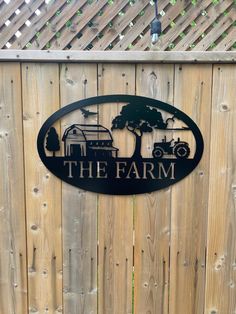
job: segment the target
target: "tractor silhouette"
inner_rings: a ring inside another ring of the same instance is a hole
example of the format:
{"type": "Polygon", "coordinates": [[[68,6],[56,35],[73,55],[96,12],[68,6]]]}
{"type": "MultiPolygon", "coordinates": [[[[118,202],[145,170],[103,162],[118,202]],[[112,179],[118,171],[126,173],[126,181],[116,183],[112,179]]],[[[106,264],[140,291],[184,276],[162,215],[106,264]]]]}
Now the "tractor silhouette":
{"type": "Polygon", "coordinates": [[[180,138],[176,139],[178,140],[176,141],[173,139],[167,142],[166,139],[166,135],[163,140],[162,138],[162,142],[158,142],[154,143],[154,147],[152,153],[153,157],[157,159],[159,159],[163,157],[165,155],[174,155],[179,159],[187,159],[190,154],[190,150],[188,142],[180,141],[180,138]]]}

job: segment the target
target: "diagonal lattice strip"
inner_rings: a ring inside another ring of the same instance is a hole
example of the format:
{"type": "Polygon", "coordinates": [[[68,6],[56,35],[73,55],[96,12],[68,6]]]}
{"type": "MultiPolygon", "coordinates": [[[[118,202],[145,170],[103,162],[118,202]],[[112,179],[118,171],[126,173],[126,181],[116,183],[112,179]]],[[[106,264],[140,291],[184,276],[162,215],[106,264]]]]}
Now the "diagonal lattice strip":
{"type": "Polygon", "coordinates": [[[44,49],[101,50],[141,50],[145,51],[150,49],[184,51],[202,51],[207,50],[224,51],[236,49],[236,0],[159,0],[159,17],[162,23],[162,34],[157,46],[152,47],[150,37],[150,24],[154,17],[154,5],[153,0],[47,0],[0,0],[0,49],[35,49],[40,50],[44,49]]]}

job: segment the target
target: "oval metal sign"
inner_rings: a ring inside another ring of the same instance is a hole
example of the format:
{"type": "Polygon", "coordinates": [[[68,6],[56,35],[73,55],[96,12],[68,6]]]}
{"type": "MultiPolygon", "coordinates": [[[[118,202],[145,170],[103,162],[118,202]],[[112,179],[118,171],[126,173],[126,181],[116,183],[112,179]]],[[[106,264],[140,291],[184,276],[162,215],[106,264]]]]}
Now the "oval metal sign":
{"type": "Polygon", "coordinates": [[[39,132],[37,141],[38,153],[43,163],[52,173],[65,182],[82,189],[99,193],[115,195],[127,195],[151,192],[165,188],[178,182],[192,172],[198,164],[202,156],[204,147],[203,138],[199,129],[190,117],[178,109],[166,103],[153,99],[144,97],[127,95],[107,95],[105,96],[94,97],[75,102],[62,108],[50,116],[44,123],[39,132]]]}

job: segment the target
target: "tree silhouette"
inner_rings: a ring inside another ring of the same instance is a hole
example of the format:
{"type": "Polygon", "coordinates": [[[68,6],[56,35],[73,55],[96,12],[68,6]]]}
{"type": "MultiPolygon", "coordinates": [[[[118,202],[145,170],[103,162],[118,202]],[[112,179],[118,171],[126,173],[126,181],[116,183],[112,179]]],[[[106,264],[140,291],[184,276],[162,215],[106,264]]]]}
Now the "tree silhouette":
{"type": "Polygon", "coordinates": [[[53,152],[53,157],[55,157],[55,152],[60,150],[60,145],[58,135],[55,128],[53,127],[52,126],[47,134],[46,143],[46,149],[53,152]]]}
{"type": "Polygon", "coordinates": [[[123,129],[125,128],[133,134],[134,134],[136,142],[135,143],[135,149],[132,158],[142,158],[141,153],[141,144],[142,135],[145,133],[151,132],[155,129],[166,129],[167,125],[163,120],[161,112],[154,108],[151,108],[147,105],[138,104],[138,105],[134,103],[130,103],[124,106],[123,106],[121,111],[119,115],[114,118],[112,122],[112,130],[117,129],[123,129]]]}

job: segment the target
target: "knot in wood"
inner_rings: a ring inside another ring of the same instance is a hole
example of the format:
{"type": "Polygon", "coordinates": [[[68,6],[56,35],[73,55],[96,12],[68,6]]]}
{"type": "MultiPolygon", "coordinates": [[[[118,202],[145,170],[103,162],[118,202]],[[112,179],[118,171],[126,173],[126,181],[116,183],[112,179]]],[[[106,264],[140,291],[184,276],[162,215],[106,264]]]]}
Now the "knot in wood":
{"type": "Polygon", "coordinates": [[[39,190],[36,186],[33,190],[34,193],[38,193],[39,191],[39,190]]]}
{"type": "Polygon", "coordinates": [[[230,111],[230,107],[226,104],[224,103],[219,105],[221,106],[219,108],[221,112],[225,112],[230,111]]]}
{"type": "Polygon", "coordinates": [[[62,306],[59,306],[56,310],[56,312],[61,313],[62,313],[62,306]]]}
{"type": "Polygon", "coordinates": [[[37,230],[38,228],[38,226],[34,224],[31,226],[32,231],[33,230],[37,230]]]}

